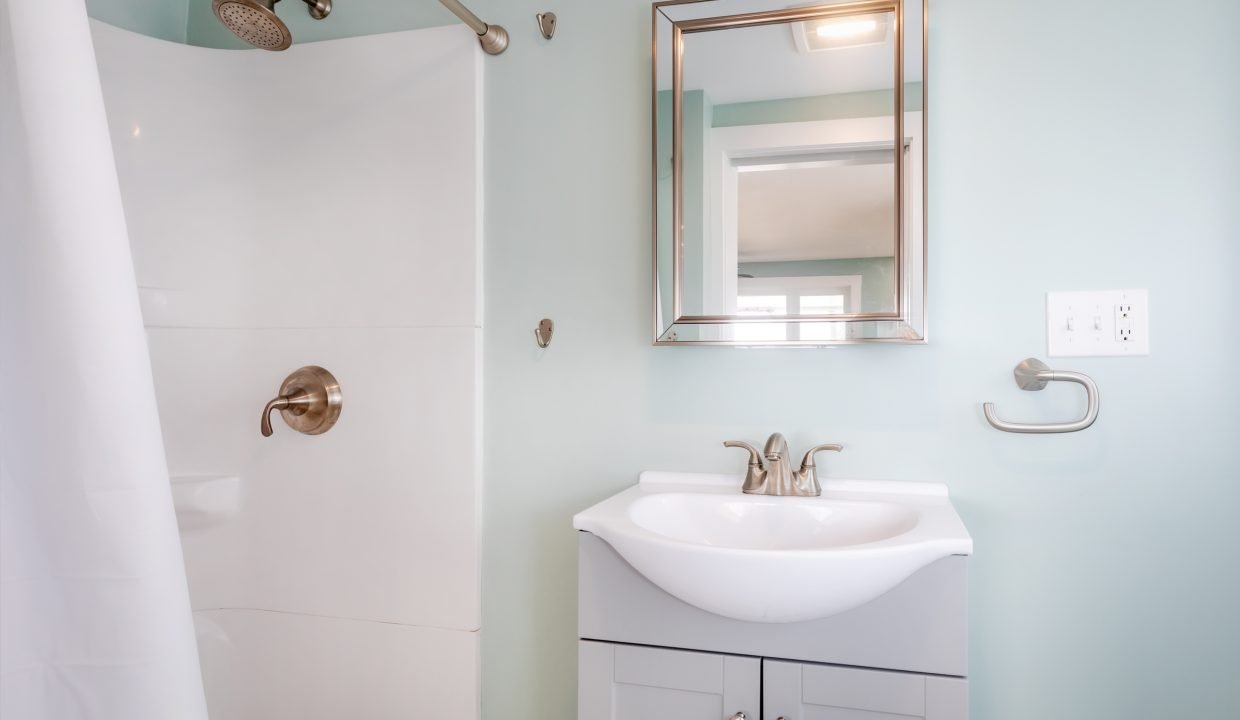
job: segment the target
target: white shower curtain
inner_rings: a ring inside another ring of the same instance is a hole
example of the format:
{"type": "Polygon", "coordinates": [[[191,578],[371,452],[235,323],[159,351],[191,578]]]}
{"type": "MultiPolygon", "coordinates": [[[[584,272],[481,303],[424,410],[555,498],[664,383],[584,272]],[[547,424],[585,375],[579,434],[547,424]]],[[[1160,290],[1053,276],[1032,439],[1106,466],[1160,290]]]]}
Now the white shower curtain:
{"type": "Polygon", "coordinates": [[[201,720],[207,715],[134,275],[84,0],[0,0],[0,719],[11,720],[201,720]]]}

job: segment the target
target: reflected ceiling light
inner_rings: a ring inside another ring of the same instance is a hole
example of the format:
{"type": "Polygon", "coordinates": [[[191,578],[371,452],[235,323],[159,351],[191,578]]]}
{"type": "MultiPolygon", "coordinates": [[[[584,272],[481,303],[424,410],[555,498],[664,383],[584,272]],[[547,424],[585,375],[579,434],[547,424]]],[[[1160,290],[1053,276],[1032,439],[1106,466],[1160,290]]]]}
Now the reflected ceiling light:
{"type": "Polygon", "coordinates": [[[887,14],[870,14],[868,15],[853,15],[792,23],[792,30],[797,47],[802,52],[814,52],[884,43],[888,40],[890,22],[887,14]]]}
{"type": "Polygon", "coordinates": [[[874,32],[879,24],[874,20],[852,20],[848,21],[824,23],[818,25],[815,31],[817,36],[824,39],[850,37],[874,32]]]}

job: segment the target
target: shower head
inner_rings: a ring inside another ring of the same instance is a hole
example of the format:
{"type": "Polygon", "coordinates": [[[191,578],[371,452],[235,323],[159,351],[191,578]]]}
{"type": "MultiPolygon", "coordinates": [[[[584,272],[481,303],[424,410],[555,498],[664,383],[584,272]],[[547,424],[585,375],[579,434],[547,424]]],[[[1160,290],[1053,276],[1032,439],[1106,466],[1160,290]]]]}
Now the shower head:
{"type": "MultiPolygon", "coordinates": [[[[257,48],[269,50],[285,50],[292,45],[292,35],[286,24],[277,16],[273,6],[280,0],[212,0],[213,11],[219,20],[231,31],[241,39],[257,48]]],[[[509,37],[505,29],[498,25],[484,23],[458,0],[439,0],[477,34],[482,49],[490,55],[499,55],[508,47],[509,37]]],[[[308,7],[309,14],[316,20],[322,20],[330,14],[333,0],[302,0],[308,7]]]]}
{"type": "MultiPolygon", "coordinates": [[[[292,44],[292,35],[286,24],[277,15],[273,7],[278,0],[213,0],[213,10],[218,19],[231,31],[241,39],[257,48],[276,51],[286,49],[292,44]]],[[[324,19],[331,11],[331,0],[305,0],[311,16],[317,19],[324,19]]]]}

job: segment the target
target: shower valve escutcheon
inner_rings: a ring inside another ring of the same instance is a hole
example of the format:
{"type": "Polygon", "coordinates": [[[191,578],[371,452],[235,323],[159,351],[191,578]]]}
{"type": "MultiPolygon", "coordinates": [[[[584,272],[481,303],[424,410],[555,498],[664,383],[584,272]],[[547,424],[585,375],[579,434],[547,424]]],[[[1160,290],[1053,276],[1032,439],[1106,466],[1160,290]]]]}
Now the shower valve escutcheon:
{"type": "Polygon", "coordinates": [[[841,452],[844,446],[837,444],[820,444],[809,449],[804,456],[799,470],[791,470],[788,445],[781,433],[773,433],[761,452],[748,443],[740,441],[725,441],[724,446],[745,449],[750,456],[747,472],[742,489],[744,493],[765,495],[811,497],[822,495],[814,458],[818,452],[827,451],[841,452]]]}
{"type": "Polygon", "coordinates": [[[291,373],[281,385],[278,396],[267,403],[263,410],[260,425],[260,432],[265,438],[273,435],[271,412],[278,410],[287,425],[302,433],[312,435],[322,434],[332,428],[339,418],[343,400],[340,385],[331,373],[319,366],[305,366],[291,373]]]}

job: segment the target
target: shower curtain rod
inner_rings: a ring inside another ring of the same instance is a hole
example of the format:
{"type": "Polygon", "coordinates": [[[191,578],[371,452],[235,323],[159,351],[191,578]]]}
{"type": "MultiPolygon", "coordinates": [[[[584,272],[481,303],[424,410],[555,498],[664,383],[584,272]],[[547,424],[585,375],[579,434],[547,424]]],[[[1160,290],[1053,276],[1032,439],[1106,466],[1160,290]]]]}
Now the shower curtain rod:
{"type": "Polygon", "coordinates": [[[440,0],[441,4],[452,12],[478,35],[482,49],[489,54],[497,55],[503,52],[508,45],[508,34],[504,28],[498,25],[489,25],[481,20],[458,0],[440,0]]]}

